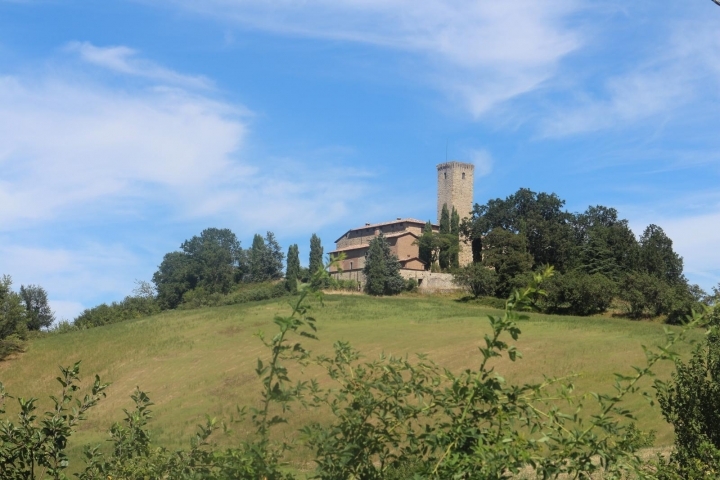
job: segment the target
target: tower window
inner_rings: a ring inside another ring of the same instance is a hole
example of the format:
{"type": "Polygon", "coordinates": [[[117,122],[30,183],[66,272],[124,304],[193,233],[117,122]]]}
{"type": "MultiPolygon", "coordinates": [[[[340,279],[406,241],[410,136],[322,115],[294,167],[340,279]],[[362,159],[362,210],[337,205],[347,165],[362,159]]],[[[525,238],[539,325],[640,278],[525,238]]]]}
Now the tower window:
{"type": "Polygon", "coordinates": [[[350,270],[354,269],[353,268],[353,262],[350,262],[350,270]]]}
{"type": "Polygon", "coordinates": [[[463,171],[462,175],[462,179],[465,179],[465,174],[463,171]]]}
{"type": "Polygon", "coordinates": [[[447,178],[447,174],[445,171],[444,176],[445,180],[447,178]]]}

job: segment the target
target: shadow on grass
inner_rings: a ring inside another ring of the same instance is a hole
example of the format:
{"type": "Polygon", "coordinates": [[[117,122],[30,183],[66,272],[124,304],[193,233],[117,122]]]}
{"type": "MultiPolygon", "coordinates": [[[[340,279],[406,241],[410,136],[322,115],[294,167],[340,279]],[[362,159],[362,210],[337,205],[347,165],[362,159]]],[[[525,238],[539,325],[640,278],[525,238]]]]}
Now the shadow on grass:
{"type": "Polygon", "coordinates": [[[475,297],[471,295],[467,295],[460,298],[453,300],[456,302],[468,304],[473,304],[485,306],[498,309],[505,309],[506,300],[494,297],[475,297]]]}

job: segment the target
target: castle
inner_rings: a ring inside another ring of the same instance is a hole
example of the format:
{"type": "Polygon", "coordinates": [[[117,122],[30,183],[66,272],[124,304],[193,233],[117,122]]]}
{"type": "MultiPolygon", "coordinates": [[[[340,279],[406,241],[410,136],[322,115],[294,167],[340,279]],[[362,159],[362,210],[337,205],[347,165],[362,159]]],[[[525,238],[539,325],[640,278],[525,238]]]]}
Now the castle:
{"type": "MultiPolygon", "coordinates": [[[[363,270],[365,263],[365,257],[371,240],[381,234],[386,238],[393,254],[397,256],[401,266],[400,274],[405,278],[415,278],[422,289],[444,290],[453,288],[449,275],[429,272],[429,266],[419,258],[419,247],[414,243],[421,235],[426,222],[411,218],[398,218],[396,220],[373,224],[369,223],[357,228],[350,229],[335,241],[335,249],[329,253],[332,257],[344,252],[345,258],[339,266],[340,270],[332,268],[331,273],[335,278],[347,280],[356,280],[361,286],[364,282],[363,270]]],[[[438,232],[441,213],[445,204],[450,212],[454,207],[462,219],[470,217],[473,201],[474,165],[455,161],[437,165],[437,223],[433,225],[433,231],[438,232]]],[[[459,257],[459,262],[462,267],[472,262],[472,246],[461,239],[459,257]]]]}

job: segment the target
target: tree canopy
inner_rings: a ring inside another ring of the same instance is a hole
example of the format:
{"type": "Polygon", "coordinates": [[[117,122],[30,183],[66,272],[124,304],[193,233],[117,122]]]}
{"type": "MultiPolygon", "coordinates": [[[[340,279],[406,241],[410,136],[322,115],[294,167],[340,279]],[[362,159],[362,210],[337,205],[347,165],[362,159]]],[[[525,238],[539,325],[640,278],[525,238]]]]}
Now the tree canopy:
{"type": "Polygon", "coordinates": [[[563,309],[584,314],[601,310],[609,305],[607,293],[617,291],[627,304],[632,316],[668,314],[668,319],[681,318],[697,305],[699,287],[689,285],[683,274],[683,260],[673,249],[673,242],[658,225],[649,225],[638,239],[632,231],[627,220],[620,218],[616,209],[598,205],[588,207],[583,213],[570,213],[565,208],[565,201],[553,193],[538,193],[522,188],[504,199],[493,199],[482,205],[475,204],[471,217],[462,223],[459,230],[473,243],[474,259],[497,273],[496,295],[507,296],[513,288],[528,281],[530,273],[547,265],[554,265],[559,275],[552,283],[553,293],[548,300],[553,310],[563,309]],[[596,292],[590,288],[593,284],[606,286],[596,292]]]}

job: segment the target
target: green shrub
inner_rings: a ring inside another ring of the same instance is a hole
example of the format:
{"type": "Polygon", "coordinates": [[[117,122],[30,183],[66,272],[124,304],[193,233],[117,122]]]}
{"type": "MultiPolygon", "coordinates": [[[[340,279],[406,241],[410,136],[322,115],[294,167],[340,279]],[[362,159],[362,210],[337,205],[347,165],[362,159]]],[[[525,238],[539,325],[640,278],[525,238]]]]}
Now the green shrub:
{"type": "Polygon", "coordinates": [[[152,298],[142,297],[133,297],[129,296],[120,302],[113,302],[109,305],[104,303],[95,307],[85,310],[72,322],[76,327],[82,329],[86,329],[153,315],[160,312],[160,308],[156,300],[152,298]]]}
{"type": "Polygon", "coordinates": [[[193,309],[205,307],[216,306],[220,304],[224,297],[224,295],[217,293],[212,293],[207,291],[202,287],[198,287],[183,294],[182,302],[179,307],[182,309],[193,309]]]}
{"type": "Polygon", "coordinates": [[[557,274],[550,280],[545,288],[547,295],[544,303],[548,311],[564,311],[576,315],[584,316],[604,312],[609,308],[616,294],[617,288],[614,282],[601,274],[590,275],[580,272],[573,272],[563,275],[557,274]]]}
{"type": "Polygon", "coordinates": [[[713,324],[704,344],[697,347],[691,359],[685,363],[676,358],[676,370],[669,383],[656,382],[659,402],[665,419],[674,426],[675,433],[675,448],[667,465],[661,465],[659,477],[663,479],[677,479],[690,480],[712,478],[717,478],[720,471],[720,337],[718,316],[713,315],[713,324]]]}

